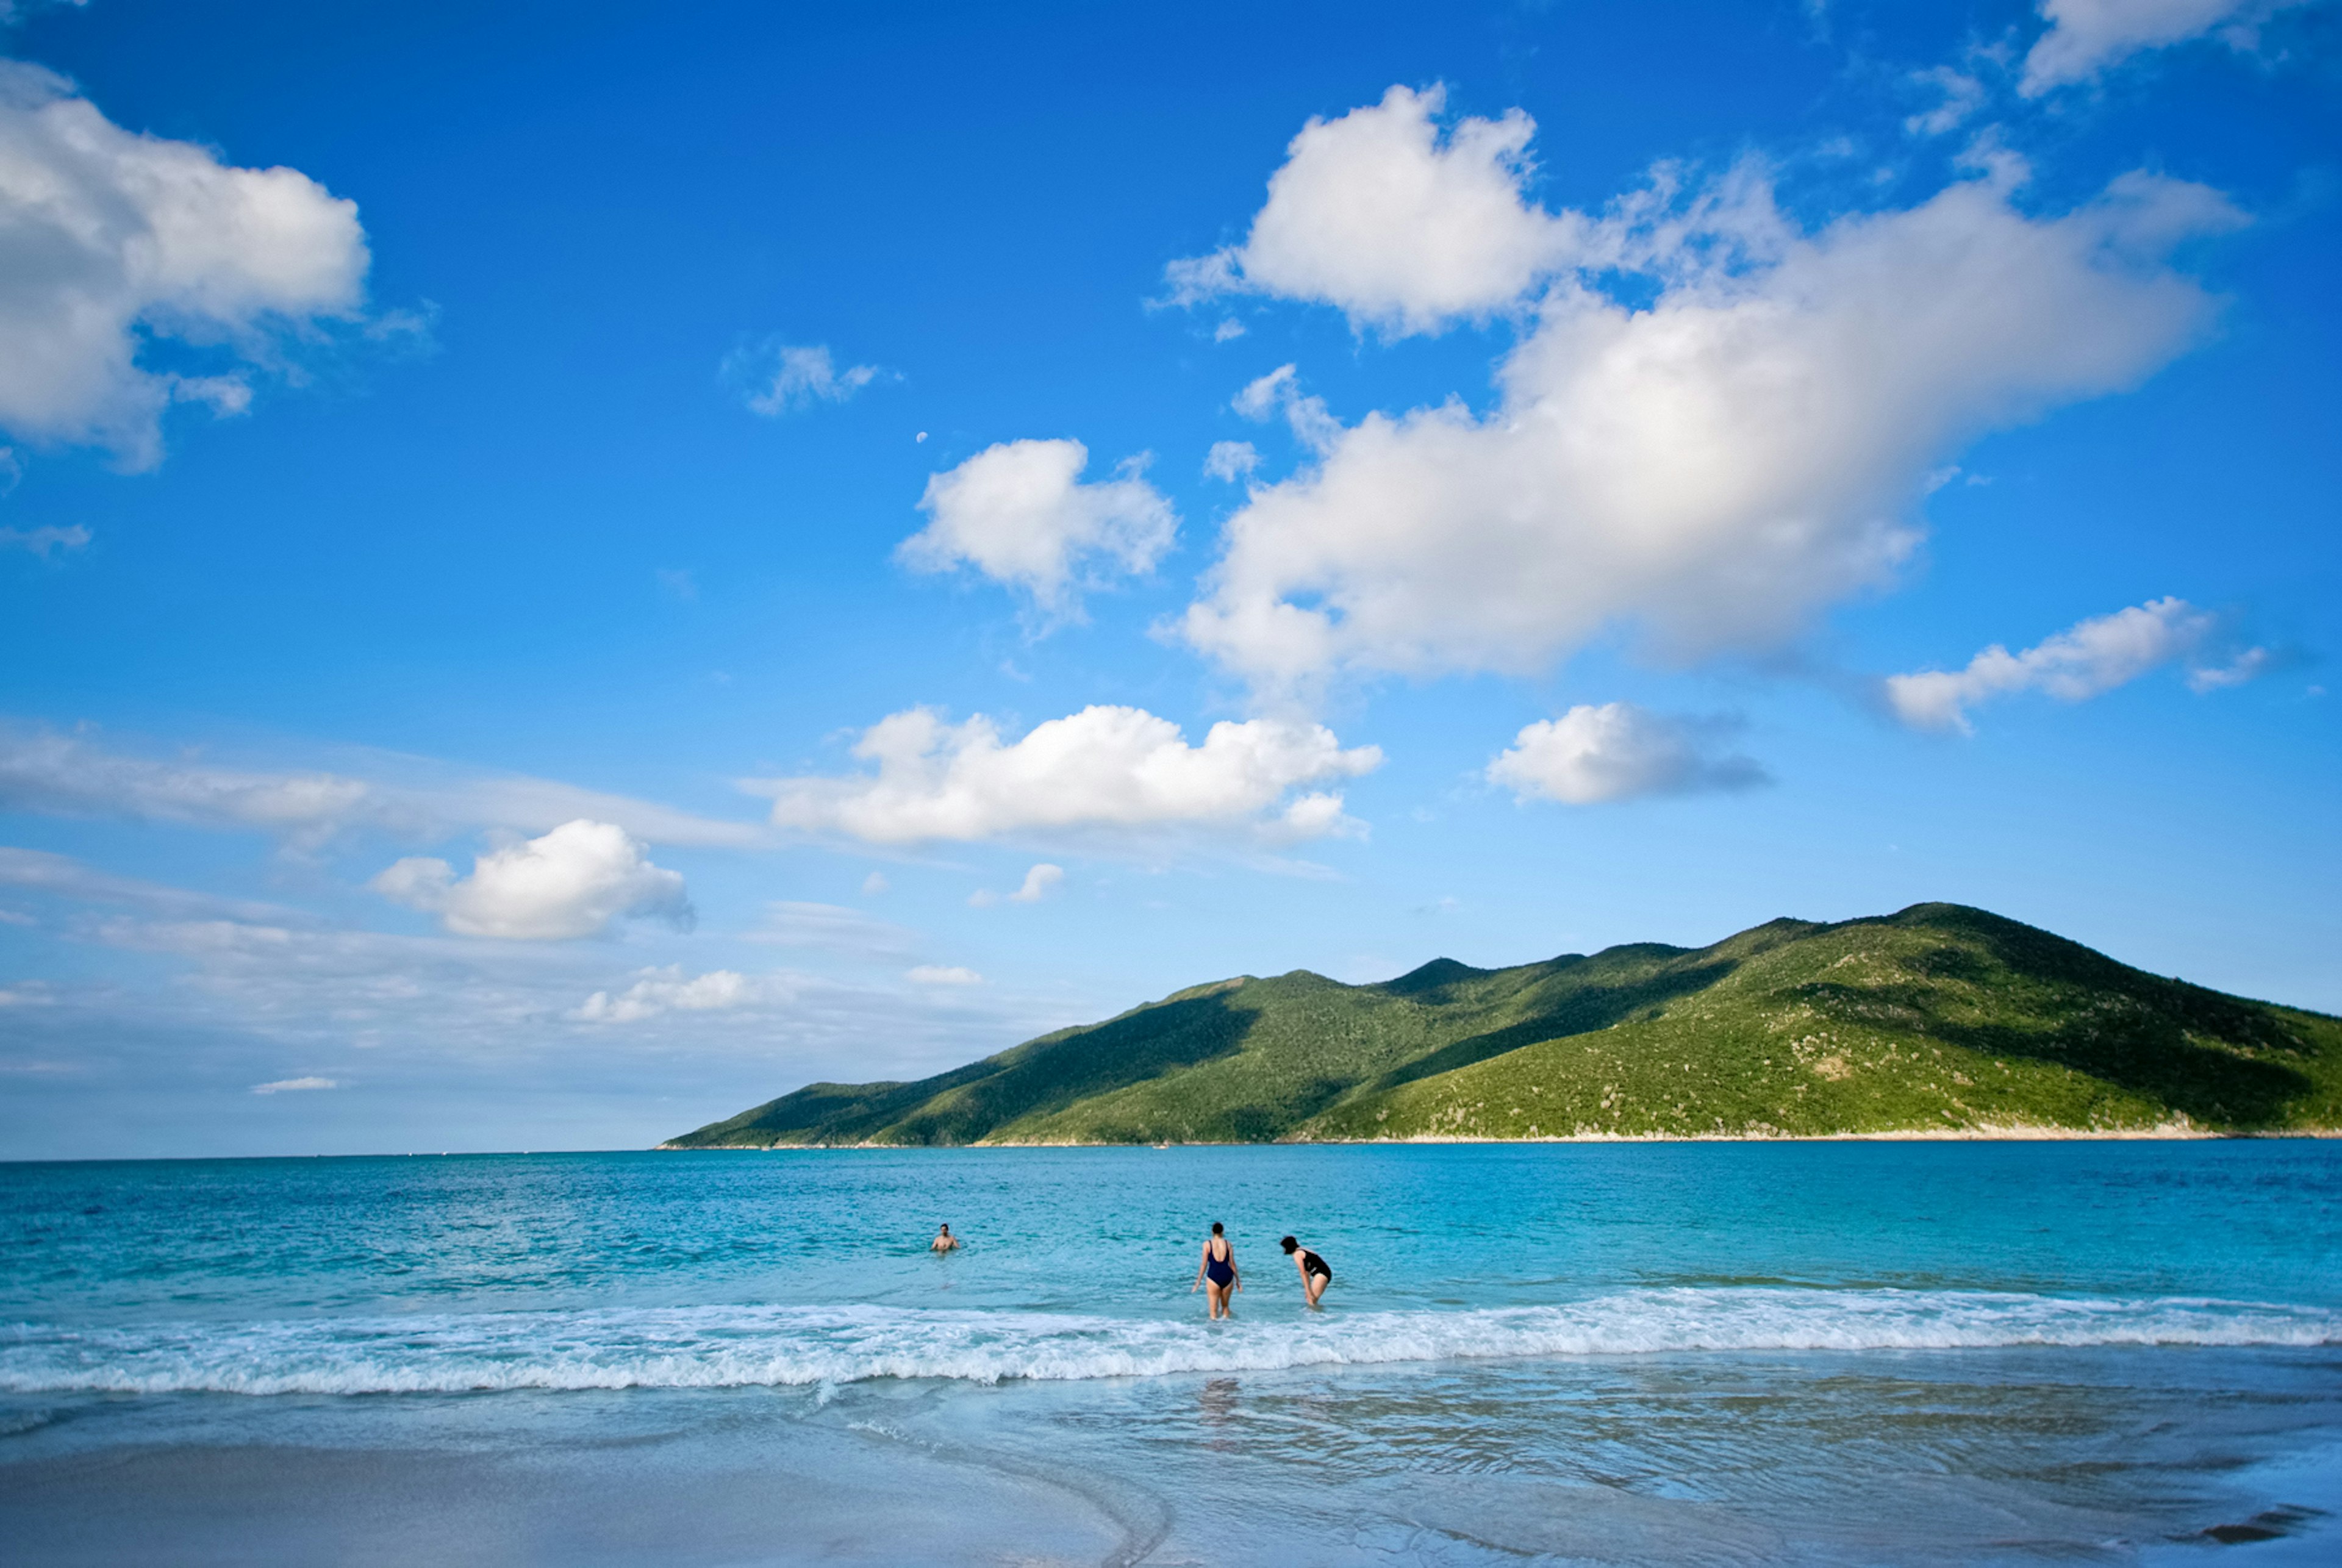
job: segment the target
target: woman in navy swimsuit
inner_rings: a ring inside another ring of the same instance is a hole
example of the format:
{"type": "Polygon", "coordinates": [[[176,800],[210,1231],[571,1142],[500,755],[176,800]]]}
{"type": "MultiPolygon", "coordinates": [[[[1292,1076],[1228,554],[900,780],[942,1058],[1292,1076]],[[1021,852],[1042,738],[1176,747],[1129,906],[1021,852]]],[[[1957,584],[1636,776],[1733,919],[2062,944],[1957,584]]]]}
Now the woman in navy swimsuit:
{"type": "Polygon", "coordinates": [[[1229,1297],[1234,1291],[1242,1289],[1240,1276],[1234,1263],[1232,1247],[1225,1236],[1222,1223],[1215,1222],[1211,1227],[1211,1233],[1204,1246],[1196,1283],[1206,1288],[1210,1319],[1232,1316],[1229,1297]]]}

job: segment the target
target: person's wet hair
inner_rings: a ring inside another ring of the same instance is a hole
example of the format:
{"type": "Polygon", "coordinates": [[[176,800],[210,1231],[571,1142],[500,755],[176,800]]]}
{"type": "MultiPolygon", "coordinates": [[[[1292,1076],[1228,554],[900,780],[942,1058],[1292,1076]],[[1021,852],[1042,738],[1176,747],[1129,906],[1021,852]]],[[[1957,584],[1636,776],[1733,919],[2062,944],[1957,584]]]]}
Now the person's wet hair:
{"type": "Polygon", "coordinates": [[[1280,1245],[1283,1251],[1288,1254],[1295,1253],[1299,1246],[1296,1238],[1291,1235],[1286,1235],[1281,1239],[1280,1245]]]}
{"type": "Polygon", "coordinates": [[[1211,1226],[1211,1233],[1215,1235],[1219,1235],[1223,1233],[1223,1224],[1219,1222],[1214,1222],[1211,1226]]]}

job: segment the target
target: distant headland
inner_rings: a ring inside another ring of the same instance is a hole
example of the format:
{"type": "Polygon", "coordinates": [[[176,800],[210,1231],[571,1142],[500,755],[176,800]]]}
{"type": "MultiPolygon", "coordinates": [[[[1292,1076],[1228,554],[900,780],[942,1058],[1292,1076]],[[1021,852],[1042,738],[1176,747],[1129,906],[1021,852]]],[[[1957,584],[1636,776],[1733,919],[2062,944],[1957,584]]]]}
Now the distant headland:
{"type": "Polygon", "coordinates": [[[2224,994],[2133,969],[2073,942],[1973,907],[1927,903],[1891,915],[1828,924],[1778,919],[1699,950],[1642,943],[1493,971],[1441,959],[1381,984],[1346,985],[1306,971],[1197,985],[1096,1024],[1067,1028],[918,1083],[816,1084],[659,1145],[675,1150],[809,1146],[1692,1138],[2232,1135],[2342,1132],[2342,1018],[2224,994]]]}

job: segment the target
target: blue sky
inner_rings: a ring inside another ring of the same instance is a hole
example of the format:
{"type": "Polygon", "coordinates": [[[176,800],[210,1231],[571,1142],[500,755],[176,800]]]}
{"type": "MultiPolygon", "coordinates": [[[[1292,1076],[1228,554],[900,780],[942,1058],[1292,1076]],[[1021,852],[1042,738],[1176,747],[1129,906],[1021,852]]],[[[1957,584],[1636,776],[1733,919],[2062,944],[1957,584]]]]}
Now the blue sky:
{"type": "Polygon", "coordinates": [[[2336,648],[2342,36],[2332,5],[2167,0],[1968,5],[967,7],[171,5],[98,0],[8,7],[0,100],[0,1157],[642,1145],[814,1080],[913,1076],[1206,979],[1302,967],[1364,982],[1444,954],[1490,966],[1639,939],[1701,944],[1777,914],[1836,920],[1939,898],[1984,904],[2159,972],[2293,1004],[2342,1010],[2336,648]]]}

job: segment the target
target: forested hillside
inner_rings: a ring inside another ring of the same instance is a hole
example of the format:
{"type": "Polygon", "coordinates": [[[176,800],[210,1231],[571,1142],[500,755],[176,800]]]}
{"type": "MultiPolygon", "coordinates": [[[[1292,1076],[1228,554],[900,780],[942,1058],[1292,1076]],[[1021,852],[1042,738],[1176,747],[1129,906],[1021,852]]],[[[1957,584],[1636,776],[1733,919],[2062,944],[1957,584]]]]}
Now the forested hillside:
{"type": "Polygon", "coordinates": [[[1779,919],[1697,951],[1642,944],[1490,972],[1440,959],[1392,982],[1352,987],[1306,972],[1199,985],[1097,1024],[1060,1031],[938,1076],[910,1084],[814,1084],[663,1144],[666,1149],[872,1144],[1250,1142],[1405,1138],[1526,1138],[1611,1135],[1760,1136],[2046,1129],[2250,1132],[2342,1129],[2342,1019],[2238,998],[2140,972],[2058,936],[1969,907],[1923,904],[1891,916],[1827,924],[1779,919]]]}

